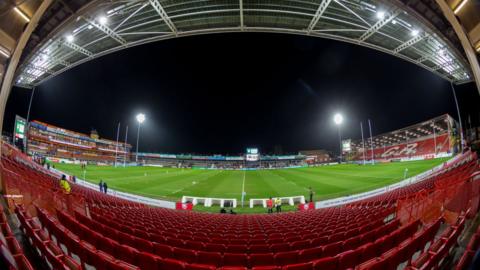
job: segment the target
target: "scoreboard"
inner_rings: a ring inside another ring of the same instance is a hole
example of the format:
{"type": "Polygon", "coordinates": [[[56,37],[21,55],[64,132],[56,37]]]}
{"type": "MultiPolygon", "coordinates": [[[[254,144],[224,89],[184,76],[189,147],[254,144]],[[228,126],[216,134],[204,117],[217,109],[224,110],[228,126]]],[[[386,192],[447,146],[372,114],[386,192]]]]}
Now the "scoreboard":
{"type": "Polygon", "coordinates": [[[247,148],[246,153],[246,161],[258,161],[260,156],[259,153],[258,148],[247,148]]]}

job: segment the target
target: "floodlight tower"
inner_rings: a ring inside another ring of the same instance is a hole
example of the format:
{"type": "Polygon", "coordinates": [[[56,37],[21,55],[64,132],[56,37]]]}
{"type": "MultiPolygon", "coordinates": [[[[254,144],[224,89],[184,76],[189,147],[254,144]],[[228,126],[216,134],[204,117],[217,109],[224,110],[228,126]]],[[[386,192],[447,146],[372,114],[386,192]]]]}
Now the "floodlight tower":
{"type": "Polygon", "coordinates": [[[136,148],[136,163],[138,163],[138,153],[139,143],[140,127],[141,125],[145,120],[146,119],[145,114],[141,113],[139,113],[138,115],[137,113],[136,119],[138,123],[137,139],[136,148]]]}
{"type": "Polygon", "coordinates": [[[340,113],[336,113],[333,118],[334,122],[337,126],[338,127],[338,131],[340,147],[340,163],[342,160],[342,147],[341,130],[341,125],[343,122],[343,117],[340,113]]]}

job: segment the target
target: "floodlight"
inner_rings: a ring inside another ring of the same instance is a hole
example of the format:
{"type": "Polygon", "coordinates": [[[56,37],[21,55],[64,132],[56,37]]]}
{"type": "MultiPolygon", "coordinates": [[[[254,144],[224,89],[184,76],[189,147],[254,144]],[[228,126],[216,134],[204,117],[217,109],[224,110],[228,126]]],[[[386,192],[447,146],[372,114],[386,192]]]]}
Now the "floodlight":
{"type": "Polygon", "coordinates": [[[87,29],[91,30],[93,27],[92,25],[89,25],[88,24],[87,29]]]}
{"type": "Polygon", "coordinates": [[[13,8],[15,12],[23,18],[27,23],[30,22],[30,18],[22,11],[19,8],[15,7],[13,8]]]}
{"type": "Polygon", "coordinates": [[[396,25],[397,23],[397,21],[396,20],[392,20],[392,24],[396,25]]]}
{"type": "Polygon", "coordinates": [[[384,19],[386,14],[385,13],[384,11],[377,11],[376,13],[376,17],[381,20],[382,19],[384,19]]]}
{"type": "Polygon", "coordinates": [[[108,20],[107,17],[103,16],[100,16],[98,19],[99,23],[103,25],[104,25],[106,24],[108,20]]]}
{"type": "Polygon", "coordinates": [[[144,122],[145,120],[145,114],[141,113],[137,115],[136,118],[137,122],[141,123],[140,124],[144,122]]]}
{"type": "Polygon", "coordinates": [[[71,43],[72,42],[74,41],[74,36],[70,34],[71,35],[67,35],[66,40],[71,43]]]}
{"type": "Polygon", "coordinates": [[[411,32],[412,37],[413,36],[417,36],[419,34],[419,30],[415,29],[414,28],[411,32]]]}
{"type": "Polygon", "coordinates": [[[463,7],[468,1],[469,0],[463,0],[454,10],[454,14],[457,14],[463,7]]]}
{"type": "Polygon", "coordinates": [[[0,54],[6,57],[7,58],[11,57],[10,56],[10,55],[6,49],[4,51],[3,47],[0,47],[0,54]]]}
{"type": "Polygon", "coordinates": [[[334,121],[336,125],[338,125],[342,124],[343,120],[343,116],[339,113],[336,113],[334,116],[334,121]]]}

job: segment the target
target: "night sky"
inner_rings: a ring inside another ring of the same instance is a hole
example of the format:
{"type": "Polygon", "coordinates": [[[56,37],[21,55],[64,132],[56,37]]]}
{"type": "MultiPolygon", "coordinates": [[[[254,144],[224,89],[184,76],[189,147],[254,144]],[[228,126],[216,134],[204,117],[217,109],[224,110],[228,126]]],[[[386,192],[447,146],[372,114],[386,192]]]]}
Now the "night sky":
{"type": "MultiPolygon", "coordinates": [[[[115,139],[117,124],[121,121],[123,141],[126,125],[130,126],[127,140],[135,146],[137,127],[134,116],[141,111],[148,117],[141,130],[140,152],[227,154],[245,153],[245,147],[256,146],[264,153],[273,152],[274,146],[280,146],[286,154],[308,149],[323,149],[338,151],[338,135],[332,119],[334,113],[342,112],[346,120],[342,127],[342,137],[360,138],[359,121],[373,120],[373,134],[390,131],[446,113],[458,118],[449,82],[415,65],[395,57],[366,48],[341,42],[303,36],[255,33],[236,33],[186,37],[158,42],[128,49],[99,58],[74,68],[46,82],[37,88],[32,107],[31,118],[88,134],[95,127],[102,138],[115,139]]],[[[480,98],[473,82],[456,87],[464,121],[471,115],[472,125],[478,125],[480,115],[479,108],[480,98]]],[[[4,130],[12,132],[15,113],[26,117],[30,90],[14,88],[8,102],[4,130]]]]}

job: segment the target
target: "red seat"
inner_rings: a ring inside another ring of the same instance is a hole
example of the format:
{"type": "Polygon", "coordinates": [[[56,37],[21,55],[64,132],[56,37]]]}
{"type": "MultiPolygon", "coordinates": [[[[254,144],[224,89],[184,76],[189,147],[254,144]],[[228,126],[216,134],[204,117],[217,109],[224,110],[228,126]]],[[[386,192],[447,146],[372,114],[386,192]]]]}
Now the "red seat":
{"type": "Polygon", "coordinates": [[[313,269],[313,264],[312,262],[308,262],[306,263],[302,263],[286,265],[287,266],[282,267],[282,270],[309,270],[313,269]]]}
{"type": "Polygon", "coordinates": [[[299,262],[309,262],[319,258],[322,256],[323,249],[320,245],[320,247],[316,247],[302,250],[299,252],[299,259],[298,257],[299,262]]]}
{"type": "Polygon", "coordinates": [[[290,249],[290,245],[286,243],[279,243],[275,244],[272,244],[270,247],[270,248],[274,253],[281,252],[289,251],[290,249]]]}
{"type": "Polygon", "coordinates": [[[155,254],[163,258],[173,258],[173,250],[170,246],[163,244],[155,243],[153,244],[154,252],[155,254]]]}
{"type": "Polygon", "coordinates": [[[226,252],[231,253],[246,253],[247,251],[247,246],[245,245],[228,245],[226,248],[226,252]]]}
{"type": "Polygon", "coordinates": [[[188,263],[192,263],[196,261],[196,252],[192,250],[188,249],[180,248],[174,248],[173,250],[174,258],[178,260],[187,262],[188,263]]]}
{"type": "Polygon", "coordinates": [[[270,266],[275,265],[275,262],[274,257],[272,253],[264,253],[262,254],[251,254],[249,258],[250,260],[250,265],[253,266],[270,266]]]}
{"type": "Polygon", "coordinates": [[[286,252],[282,252],[276,253],[274,257],[276,265],[282,265],[280,266],[291,264],[296,264],[298,261],[298,252],[296,251],[290,251],[286,252]]]}
{"type": "Polygon", "coordinates": [[[269,245],[262,244],[260,245],[250,245],[249,252],[252,253],[266,253],[270,252],[270,248],[269,245]]]}
{"type": "Polygon", "coordinates": [[[339,269],[344,269],[353,268],[358,263],[359,259],[359,251],[355,250],[349,250],[347,251],[346,251],[337,255],[339,258],[339,269]]]}
{"type": "Polygon", "coordinates": [[[140,252],[138,255],[138,266],[142,269],[149,269],[156,270],[158,266],[158,260],[161,260],[161,257],[156,256],[145,252],[140,252]]]}
{"type": "Polygon", "coordinates": [[[217,252],[212,252],[200,251],[198,252],[197,253],[197,263],[199,264],[212,265],[217,266],[217,267],[221,265],[222,261],[222,256],[221,254],[217,252]]]}
{"type": "MultiPolygon", "coordinates": [[[[216,268],[216,267],[212,265],[194,264],[187,264],[189,265],[185,265],[185,269],[188,270],[215,270],[216,268]]],[[[149,269],[148,267],[147,269],[149,269]]]]}
{"type": "Polygon", "coordinates": [[[291,244],[291,250],[299,250],[304,249],[310,247],[310,241],[306,240],[301,240],[303,241],[296,241],[291,244]]]}
{"type": "Polygon", "coordinates": [[[261,266],[253,267],[252,270],[280,270],[281,268],[282,267],[271,265],[269,266],[261,266]]]}
{"type": "Polygon", "coordinates": [[[185,268],[185,263],[174,259],[166,258],[167,259],[162,259],[158,261],[159,263],[159,269],[172,270],[184,270],[185,268]]]}
{"type": "Polygon", "coordinates": [[[244,254],[228,253],[224,253],[223,258],[223,265],[226,266],[246,266],[248,262],[248,257],[244,254]]]}
{"type": "Polygon", "coordinates": [[[320,259],[313,262],[313,268],[316,270],[337,270],[338,260],[336,257],[326,257],[321,259],[320,259]]]}
{"type": "Polygon", "coordinates": [[[340,253],[342,246],[342,242],[337,242],[329,244],[325,246],[324,245],[323,252],[323,256],[334,256],[340,253]]]}
{"type": "Polygon", "coordinates": [[[211,243],[207,243],[205,246],[205,251],[215,252],[219,252],[221,253],[225,252],[225,246],[222,244],[211,243]]]}
{"type": "Polygon", "coordinates": [[[137,264],[136,259],[139,252],[135,249],[131,247],[124,245],[116,245],[115,248],[115,252],[114,254],[115,258],[121,259],[122,260],[128,263],[135,265],[137,264]]]}

